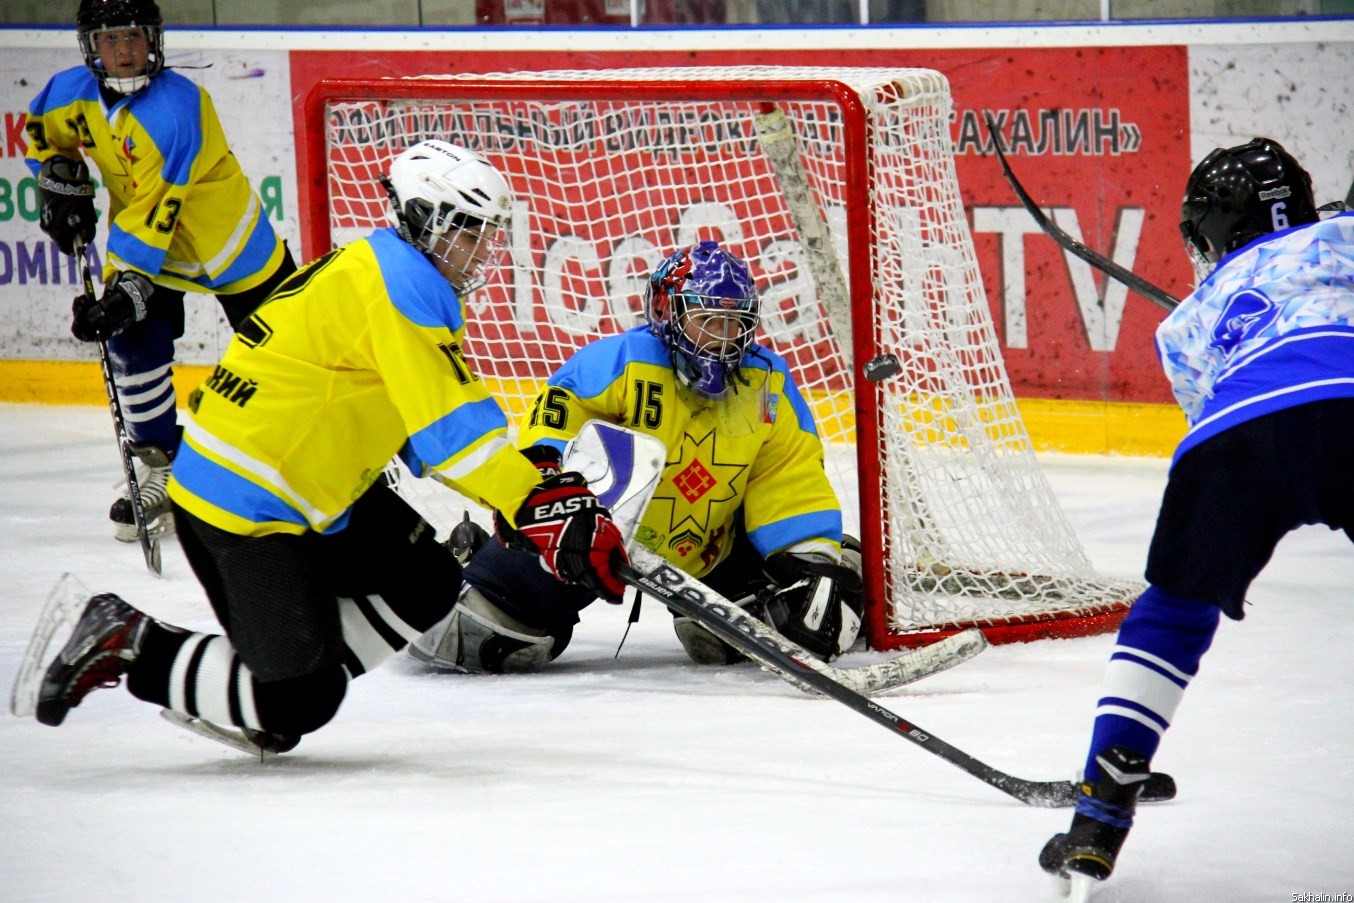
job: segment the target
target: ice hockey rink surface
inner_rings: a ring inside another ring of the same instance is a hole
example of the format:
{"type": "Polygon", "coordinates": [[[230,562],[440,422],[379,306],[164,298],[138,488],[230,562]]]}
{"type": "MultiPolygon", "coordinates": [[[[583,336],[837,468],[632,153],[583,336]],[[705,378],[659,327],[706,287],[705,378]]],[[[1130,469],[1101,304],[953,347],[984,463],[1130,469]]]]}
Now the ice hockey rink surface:
{"type": "MultiPolygon", "coordinates": [[[[472,676],[433,672],[402,655],[352,684],[337,718],[288,754],[262,762],[175,728],[121,689],[96,691],[56,729],[0,714],[0,898],[9,901],[549,901],[555,903],[629,901],[1036,901],[1053,899],[1052,884],[1034,862],[1047,836],[1067,826],[1069,811],[1028,808],[835,702],[809,697],[751,665],[711,669],[690,663],[673,636],[668,613],[649,600],[616,657],[630,605],[588,608],[565,656],[536,676],[472,676]]],[[[1175,802],[1143,806],[1114,876],[1094,897],[1104,903],[1336,901],[1354,896],[1354,550],[1343,535],[1313,526],[1288,537],[1252,591],[1246,621],[1224,623],[1153,764],[1180,783],[1175,802]]],[[[137,546],[116,543],[106,515],[121,474],[106,410],[0,404],[0,678],[5,697],[43,599],[64,572],[75,574],[91,591],[115,591],[152,615],[190,628],[214,631],[215,621],[174,540],[165,541],[163,579],[148,574],[137,546]]],[[[877,698],[886,707],[996,768],[1030,779],[1073,778],[1080,767],[1111,636],[996,647],[953,670],[877,698]]],[[[1046,455],[1040,461],[1095,566],[1107,575],[1139,578],[1167,469],[1166,460],[1046,455]]],[[[863,665],[880,654],[855,652],[838,664],[863,665]]]]}

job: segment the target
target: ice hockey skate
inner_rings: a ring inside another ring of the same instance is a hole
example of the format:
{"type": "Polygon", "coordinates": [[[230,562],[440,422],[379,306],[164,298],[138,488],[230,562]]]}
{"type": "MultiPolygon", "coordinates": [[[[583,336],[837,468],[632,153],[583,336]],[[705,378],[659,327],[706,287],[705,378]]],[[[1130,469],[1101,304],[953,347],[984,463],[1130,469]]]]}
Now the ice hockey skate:
{"type": "Polygon", "coordinates": [[[1082,782],[1077,789],[1076,813],[1068,832],[1054,835],[1039,854],[1041,868],[1058,878],[1063,899],[1074,901],[1088,901],[1092,887],[1111,876],[1118,854],[1131,827],[1138,797],[1150,774],[1150,762],[1141,754],[1119,746],[1112,746],[1096,756],[1103,774],[1098,782],[1082,782]]]}
{"type": "MultiPolygon", "coordinates": [[[[139,492],[147,529],[151,536],[157,537],[173,534],[174,522],[167,490],[167,485],[171,472],[171,464],[164,452],[154,447],[132,449],[134,453],[141,461],[137,469],[139,492]]],[[[138,542],[138,533],[128,488],[120,481],[124,494],[112,504],[108,515],[114,526],[114,536],[119,541],[129,543],[138,542]]]]}
{"type": "Polygon", "coordinates": [[[41,723],[56,727],[63,722],[70,708],[76,707],[93,689],[116,686],[138,655],[141,641],[150,618],[113,594],[99,594],[89,600],[74,627],[71,636],[58,655],[47,668],[37,695],[35,713],[41,723]]]}

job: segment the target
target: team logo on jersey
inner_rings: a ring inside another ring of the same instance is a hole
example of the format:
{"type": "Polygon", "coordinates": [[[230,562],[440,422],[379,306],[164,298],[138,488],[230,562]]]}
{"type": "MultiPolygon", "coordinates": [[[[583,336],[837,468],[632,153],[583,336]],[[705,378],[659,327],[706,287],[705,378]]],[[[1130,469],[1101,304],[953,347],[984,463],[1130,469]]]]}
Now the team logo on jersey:
{"type": "Polygon", "coordinates": [[[1211,346],[1227,352],[1272,324],[1279,314],[1279,308],[1266,294],[1254,289],[1245,289],[1234,294],[1229,298],[1212,333],[1211,346]]]}
{"type": "Polygon", "coordinates": [[[774,424],[776,420],[780,395],[776,393],[769,393],[766,397],[765,401],[763,422],[767,424],[774,424]]]}
{"type": "Polygon", "coordinates": [[[122,154],[127,160],[134,163],[137,159],[133,153],[136,147],[135,140],[129,135],[123,139],[122,146],[122,154]]]}
{"type": "Polygon", "coordinates": [[[715,486],[715,479],[697,458],[692,461],[671,480],[684,498],[690,503],[695,503],[711,489],[715,486]]]}
{"type": "Polygon", "coordinates": [[[651,504],[651,511],[665,504],[669,507],[669,524],[670,548],[685,528],[703,536],[709,530],[712,505],[737,499],[738,493],[735,484],[748,465],[723,463],[719,459],[716,434],[712,428],[704,437],[697,439],[688,434],[683,435],[676,460],[666,461],[665,472],[673,474],[664,483],[676,490],[677,498],[661,491],[651,504]]]}
{"type": "Polygon", "coordinates": [[[703,538],[700,534],[690,530],[686,530],[671,537],[668,542],[669,548],[673,550],[681,557],[686,557],[696,548],[702,544],[703,538]]]}

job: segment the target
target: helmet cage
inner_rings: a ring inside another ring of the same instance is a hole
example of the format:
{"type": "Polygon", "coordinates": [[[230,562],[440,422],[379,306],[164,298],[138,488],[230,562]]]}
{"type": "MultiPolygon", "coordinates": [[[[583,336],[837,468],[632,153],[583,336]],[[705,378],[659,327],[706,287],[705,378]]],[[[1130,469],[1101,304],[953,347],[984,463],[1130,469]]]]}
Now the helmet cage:
{"type": "Polygon", "coordinates": [[[146,87],[154,77],[164,69],[163,27],[158,24],[142,24],[133,22],[123,25],[112,25],[80,31],[79,40],[86,67],[95,76],[99,83],[120,94],[132,94],[146,87]],[[97,46],[98,36],[110,32],[124,31],[133,28],[138,28],[149,46],[146,64],[141,73],[125,77],[114,77],[105,68],[97,46]]]}
{"type": "Polygon", "coordinates": [[[430,258],[445,264],[446,268],[459,274],[448,280],[461,296],[483,287],[508,255],[507,224],[491,223],[449,209],[447,204],[440,205],[436,216],[432,215],[430,203],[423,199],[415,199],[406,204],[406,218],[411,224],[412,242],[430,258]],[[414,217],[422,219],[424,225],[415,234],[412,225],[414,217]],[[414,206],[420,208],[411,216],[409,208],[414,206]]]}
{"type": "Polygon", "coordinates": [[[511,189],[498,171],[480,154],[439,140],[421,141],[398,156],[391,166],[390,175],[380,179],[389,194],[400,235],[430,258],[461,296],[484,286],[507,255],[509,216],[512,204],[511,189]]]}
{"type": "Polygon", "coordinates": [[[645,307],[651,330],[668,347],[677,376],[699,394],[712,399],[720,398],[732,388],[742,361],[754,339],[759,320],[759,299],[746,263],[719,248],[715,242],[706,241],[668,256],[650,277],[645,307]]]}
{"type": "Polygon", "coordinates": [[[86,67],[95,77],[100,85],[122,94],[131,94],[143,89],[163,70],[165,57],[163,46],[163,19],[155,0],[81,0],[77,13],[77,30],[79,43],[86,67]],[[98,37],[108,32],[124,30],[138,28],[147,44],[148,52],[146,64],[142,72],[133,76],[115,77],[109,74],[104,67],[98,48],[98,37]]]}

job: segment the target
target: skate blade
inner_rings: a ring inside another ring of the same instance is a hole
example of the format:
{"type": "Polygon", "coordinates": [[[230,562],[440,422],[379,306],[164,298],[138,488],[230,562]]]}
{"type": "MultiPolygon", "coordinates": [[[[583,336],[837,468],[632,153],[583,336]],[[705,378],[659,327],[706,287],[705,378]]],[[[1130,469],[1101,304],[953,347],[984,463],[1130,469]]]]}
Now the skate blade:
{"type": "Polygon", "coordinates": [[[1055,876],[1055,900],[1059,903],[1090,903],[1093,890],[1100,882],[1084,874],[1074,873],[1069,877],[1055,876]]]}
{"type": "Polygon", "coordinates": [[[257,757],[261,760],[274,757],[277,753],[263,749],[251,741],[238,729],[224,727],[168,709],[162,709],[160,715],[168,722],[189,732],[221,744],[246,754],[257,757]]]}
{"type": "Polygon", "coordinates": [[[58,648],[65,643],[91,595],[87,588],[74,576],[68,573],[60,577],[47,597],[13,683],[10,706],[13,716],[24,718],[34,716],[41,683],[46,671],[47,652],[55,643],[58,648]]]}
{"type": "MultiPolygon", "coordinates": [[[[172,513],[162,514],[148,525],[147,534],[152,541],[175,534],[175,527],[172,513]]],[[[135,543],[139,541],[139,533],[135,524],[124,524],[114,521],[114,537],[117,541],[127,543],[135,543]]]]}

